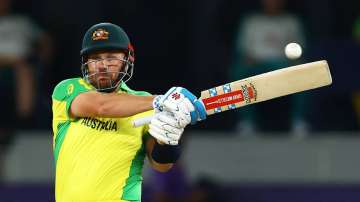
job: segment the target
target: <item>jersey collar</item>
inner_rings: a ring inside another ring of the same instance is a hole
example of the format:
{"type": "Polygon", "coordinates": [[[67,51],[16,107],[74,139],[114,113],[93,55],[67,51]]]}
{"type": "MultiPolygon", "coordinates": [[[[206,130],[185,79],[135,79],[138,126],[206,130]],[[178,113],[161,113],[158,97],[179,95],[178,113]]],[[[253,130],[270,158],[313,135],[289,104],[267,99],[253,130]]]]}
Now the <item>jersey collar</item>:
{"type": "Polygon", "coordinates": [[[121,82],[120,86],[117,91],[117,92],[122,91],[128,92],[132,90],[127,86],[125,82],[121,82]]]}

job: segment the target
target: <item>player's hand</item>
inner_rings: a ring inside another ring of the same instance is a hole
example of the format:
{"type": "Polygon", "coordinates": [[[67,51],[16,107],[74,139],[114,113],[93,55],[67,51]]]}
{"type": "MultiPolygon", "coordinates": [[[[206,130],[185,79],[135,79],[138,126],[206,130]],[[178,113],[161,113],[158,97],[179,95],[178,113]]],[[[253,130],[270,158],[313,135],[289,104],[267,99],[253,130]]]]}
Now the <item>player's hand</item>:
{"type": "Polygon", "coordinates": [[[181,137],[184,130],[184,127],[189,124],[191,119],[189,114],[187,116],[182,113],[174,113],[166,111],[161,111],[163,112],[156,113],[152,119],[150,124],[149,125],[149,132],[154,138],[163,143],[169,145],[178,145],[181,137]]]}
{"type": "Polygon", "coordinates": [[[206,110],[203,103],[199,100],[196,97],[196,96],[186,89],[181,87],[173,87],[164,95],[158,96],[154,99],[153,106],[154,107],[156,111],[162,111],[167,110],[171,111],[177,108],[173,106],[175,106],[180,103],[184,101],[186,97],[190,102],[194,108],[195,109],[190,112],[191,118],[191,124],[195,124],[198,121],[206,119],[206,110]],[[173,107],[167,107],[165,107],[171,105],[168,103],[172,103],[173,107]]]}

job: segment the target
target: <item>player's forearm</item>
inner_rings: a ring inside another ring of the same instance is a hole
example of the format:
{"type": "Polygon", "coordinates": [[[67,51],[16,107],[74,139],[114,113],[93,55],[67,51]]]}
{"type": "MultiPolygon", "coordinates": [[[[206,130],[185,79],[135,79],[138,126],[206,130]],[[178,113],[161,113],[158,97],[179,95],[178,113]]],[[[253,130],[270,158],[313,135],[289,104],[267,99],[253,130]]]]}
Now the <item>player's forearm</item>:
{"type": "Polygon", "coordinates": [[[143,112],[148,111],[153,109],[152,104],[152,102],[155,96],[140,96],[125,94],[114,94],[108,99],[104,99],[100,104],[96,115],[102,117],[126,117],[134,115],[143,112]]]}
{"type": "Polygon", "coordinates": [[[151,158],[149,158],[149,162],[151,166],[151,168],[157,171],[162,172],[166,172],[170,170],[173,166],[175,164],[171,163],[163,164],[158,163],[151,158]]]}
{"type": "Polygon", "coordinates": [[[175,164],[171,163],[159,163],[155,161],[152,157],[152,152],[154,148],[155,142],[156,140],[152,137],[147,140],[146,145],[147,156],[151,167],[155,170],[159,171],[160,172],[166,172],[170,170],[173,166],[175,164]]]}
{"type": "Polygon", "coordinates": [[[103,117],[107,118],[118,117],[126,117],[134,115],[143,112],[148,111],[153,109],[152,102],[155,96],[139,96],[127,94],[107,94],[95,92],[87,92],[89,93],[84,93],[77,96],[72,103],[70,111],[72,117],[86,117],[90,116],[95,117],[103,117]]]}

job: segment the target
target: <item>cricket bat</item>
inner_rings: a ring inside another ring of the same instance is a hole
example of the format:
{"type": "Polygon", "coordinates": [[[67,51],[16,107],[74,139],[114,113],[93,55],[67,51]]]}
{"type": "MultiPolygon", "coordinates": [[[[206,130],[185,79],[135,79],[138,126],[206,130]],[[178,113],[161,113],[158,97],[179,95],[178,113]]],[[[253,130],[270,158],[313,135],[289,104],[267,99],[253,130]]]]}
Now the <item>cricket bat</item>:
{"type": "MultiPolygon", "coordinates": [[[[276,70],[243,79],[208,89],[201,92],[200,100],[202,101],[205,107],[207,115],[211,115],[264,101],[304,91],[329,85],[332,83],[332,79],[328,64],[326,60],[325,60],[302,64],[276,70]]],[[[134,120],[133,125],[135,127],[150,123],[152,116],[148,116],[140,119],[134,120]]]]}

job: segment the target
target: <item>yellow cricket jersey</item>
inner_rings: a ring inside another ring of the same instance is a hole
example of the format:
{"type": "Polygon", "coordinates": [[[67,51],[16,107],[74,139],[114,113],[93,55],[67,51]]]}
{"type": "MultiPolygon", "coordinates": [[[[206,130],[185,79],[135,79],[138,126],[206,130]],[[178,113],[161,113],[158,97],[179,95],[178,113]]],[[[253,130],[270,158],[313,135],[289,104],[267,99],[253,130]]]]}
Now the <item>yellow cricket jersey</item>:
{"type": "MultiPolygon", "coordinates": [[[[93,86],[86,84],[82,78],[74,78],[60,82],[55,88],[52,96],[53,124],[53,144],[54,156],[56,164],[56,179],[55,188],[57,202],[94,202],[102,201],[106,202],[131,201],[141,201],[142,168],[145,156],[145,147],[144,142],[148,135],[148,130],[147,126],[135,128],[132,127],[132,121],[151,112],[147,112],[125,118],[112,118],[90,117],[71,119],[68,114],[71,103],[76,96],[82,93],[94,90],[93,86]]],[[[149,93],[141,91],[134,91],[130,89],[123,83],[117,93],[126,93],[138,95],[150,95],[149,93]]]]}

